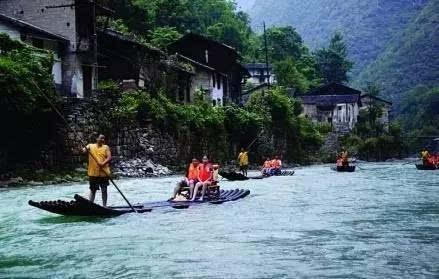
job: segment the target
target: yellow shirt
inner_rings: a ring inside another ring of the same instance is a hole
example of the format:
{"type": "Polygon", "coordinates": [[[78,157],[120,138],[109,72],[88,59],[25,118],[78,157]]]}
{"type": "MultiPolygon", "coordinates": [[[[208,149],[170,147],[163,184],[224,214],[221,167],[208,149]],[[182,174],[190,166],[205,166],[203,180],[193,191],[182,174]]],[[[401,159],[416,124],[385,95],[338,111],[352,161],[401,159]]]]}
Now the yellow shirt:
{"type": "Polygon", "coordinates": [[[423,159],[427,159],[429,156],[429,152],[427,151],[422,151],[421,154],[421,158],[423,159]]]}
{"type": "Polygon", "coordinates": [[[240,166],[244,166],[248,165],[249,162],[248,157],[248,152],[241,152],[238,157],[239,162],[240,166]]]}
{"type": "MultiPolygon", "coordinates": [[[[108,164],[107,164],[101,169],[91,155],[89,155],[88,174],[88,176],[93,177],[107,177],[106,173],[109,174],[110,174],[110,169],[108,164]],[[105,174],[104,169],[106,172],[105,174]]],[[[109,151],[109,147],[107,145],[103,145],[99,147],[97,144],[89,144],[87,147],[89,150],[99,162],[104,162],[107,158],[107,151],[109,151]]]]}

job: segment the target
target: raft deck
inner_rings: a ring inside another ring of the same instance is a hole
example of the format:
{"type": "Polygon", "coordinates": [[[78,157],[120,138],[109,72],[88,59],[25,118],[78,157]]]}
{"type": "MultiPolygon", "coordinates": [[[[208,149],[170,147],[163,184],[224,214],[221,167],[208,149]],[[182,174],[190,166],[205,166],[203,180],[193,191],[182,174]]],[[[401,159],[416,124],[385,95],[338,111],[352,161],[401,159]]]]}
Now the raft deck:
{"type": "MultiPolygon", "coordinates": [[[[92,202],[85,198],[79,195],[75,195],[73,200],[69,202],[60,200],[54,201],[49,201],[35,202],[31,200],[28,202],[31,206],[53,213],[66,216],[74,216],[107,217],[114,217],[134,212],[130,207],[124,206],[104,207],[92,202]]],[[[141,204],[137,204],[133,206],[138,213],[143,213],[150,212],[154,209],[161,208],[173,208],[178,209],[187,208],[193,205],[204,204],[204,203],[219,204],[238,200],[244,198],[250,194],[250,190],[238,189],[233,190],[221,190],[218,198],[214,200],[196,201],[194,202],[188,201],[170,202],[172,201],[149,202],[141,204]]]]}

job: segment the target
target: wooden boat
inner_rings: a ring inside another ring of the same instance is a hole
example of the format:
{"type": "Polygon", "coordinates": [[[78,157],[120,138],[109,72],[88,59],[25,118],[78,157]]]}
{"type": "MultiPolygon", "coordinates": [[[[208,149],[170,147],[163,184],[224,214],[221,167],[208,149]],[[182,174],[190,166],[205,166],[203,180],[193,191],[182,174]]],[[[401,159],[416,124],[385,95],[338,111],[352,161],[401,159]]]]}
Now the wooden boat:
{"type": "Polygon", "coordinates": [[[336,167],[331,167],[332,170],[339,172],[355,172],[356,168],[356,166],[338,166],[336,167]]]}
{"type": "Polygon", "coordinates": [[[419,170],[438,170],[438,168],[436,166],[432,165],[416,164],[416,168],[419,170]]]}
{"type": "MultiPolygon", "coordinates": [[[[69,202],[60,200],[54,201],[44,201],[40,202],[28,201],[29,205],[53,213],[66,216],[79,216],[102,217],[114,217],[130,213],[134,213],[131,208],[124,206],[107,207],[106,208],[94,203],[79,195],[75,195],[74,200],[69,202]]],[[[237,189],[233,190],[219,190],[219,195],[215,200],[208,199],[202,202],[198,201],[192,202],[188,201],[178,202],[165,201],[144,203],[145,204],[136,204],[134,207],[138,213],[150,212],[154,209],[164,208],[175,209],[180,209],[187,208],[191,206],[205,203],[220,204],[227,202],[234,201],[244,198],[250,194],[250,190],[237,189]]]]}
{"type": "Polygon", "coordinates": [[[251,179],[248,177],[243,175],[243,174],[235,172],[219,172],[219,175],[226,179],[230,181],[245,181],[251,179]]]}
{"type": "Polygon", "coordinates": [[[261,179],[268,178],[272,176],[293,176],[295,173],[295,171],[291,171],[285,170],[273,175],[263,175],[252,177],[247,177],[242,174],[234,172],[220,172],[219,174],[224,178],[230,181],[245,181],[251,179],[261,179]]]}

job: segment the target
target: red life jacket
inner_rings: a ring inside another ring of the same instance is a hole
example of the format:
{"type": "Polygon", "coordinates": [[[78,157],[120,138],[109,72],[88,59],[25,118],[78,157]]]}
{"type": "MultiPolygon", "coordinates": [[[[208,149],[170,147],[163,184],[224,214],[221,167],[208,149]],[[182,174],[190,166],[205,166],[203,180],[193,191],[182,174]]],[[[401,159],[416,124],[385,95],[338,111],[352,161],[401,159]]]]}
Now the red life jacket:
{"type": "Polygon", "coordinates": [[[201,182],[204,182],[210,179],[211,179],[212,175],[212,167],[210,163],[206,164],[200,164],[198,168],[199,172],[199,175],[201,182]]]}

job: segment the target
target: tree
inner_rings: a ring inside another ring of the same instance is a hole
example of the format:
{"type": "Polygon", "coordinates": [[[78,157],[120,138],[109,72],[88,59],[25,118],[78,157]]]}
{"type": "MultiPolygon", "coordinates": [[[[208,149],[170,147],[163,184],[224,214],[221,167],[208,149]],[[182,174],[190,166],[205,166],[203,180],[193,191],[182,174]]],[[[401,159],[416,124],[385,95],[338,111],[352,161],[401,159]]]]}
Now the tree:
{"type": "Polygon", "coordinates": [[[242,12],[237,12],[235,2],[226,0],[128,0],[106,0],[105,4],[118,11],[118,14],[131,33],[135,33],[137,36],[142,37],[159,47],[170,41],[178,39],[177,34],[183,34],[190,32],[207,35],[217,40],[230,45],[240,51],[244,51],[247,45],[251,33],[250,22],[248,15],[242,12]]]}
{"type": "Polygon", "coordinates": [[[267,37],[268,45],[269,56],[273,62],[276,62],[284,60],[289,57],[298,60],[306,50],[306,48],[303,44],[303,40],[293,27],[288,26],[286,27],[273,27],[268,29],[266,33],[267,37]]]}
{"type": "Polygon", "coordinates": [[[347,48],[342,36],[340,32],[336,32],[331,40],[328,48],[323,48],[319,50],[315,53],[316,62],[320,73],[325,83],[330,83],[334,82],[339,83],[348,82],[348,72],[353,68],[353,64],[348,58],[348,53],[347,48]]]}
{"type": "Polygon", "coordinates": [[[276,76],[278,86],[281,86],[294,89],[298,93],[305,93],[308,89],[308,81],[304,75],[297,69],[297,65],[290,57],[285,60],[276,63],[274,67],[274,72],[276,76]]]}
{"type": "Polygon", "coordinates": [[[150,39],[151,44],[159,48],[164,48],[170,44],[171,43],[179,39],[182,35],[177,31],[175,27],[158,27],[149,33],[150,39]]]}

